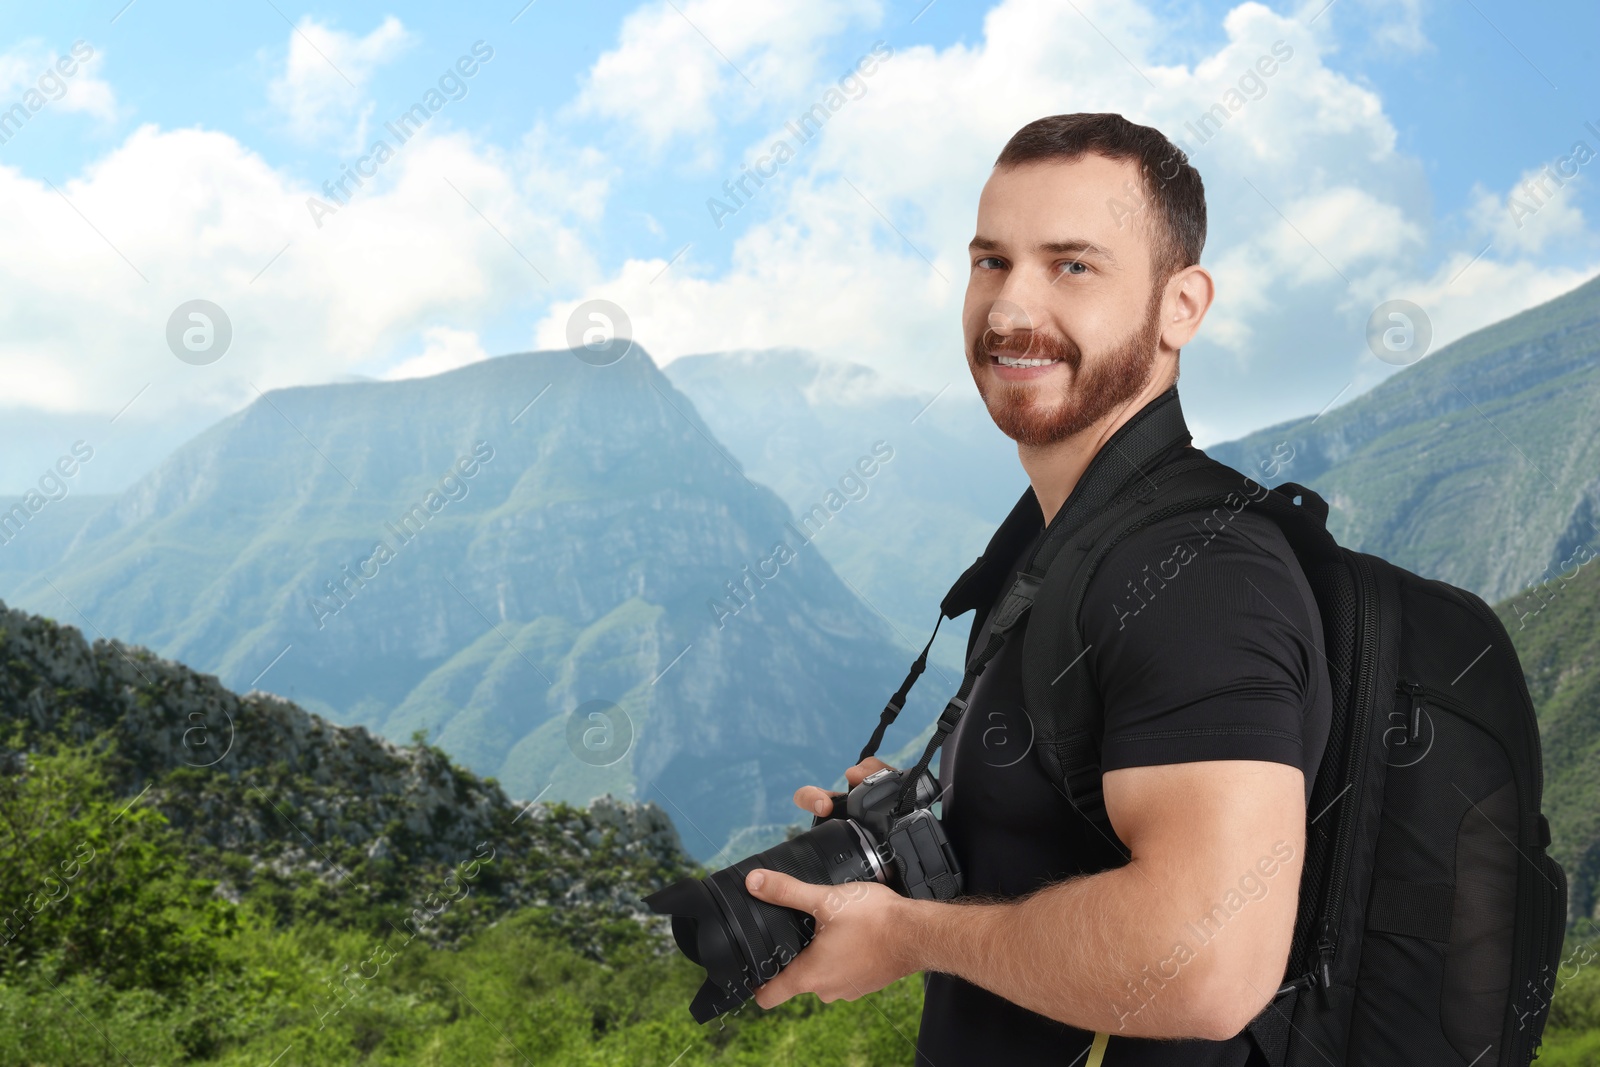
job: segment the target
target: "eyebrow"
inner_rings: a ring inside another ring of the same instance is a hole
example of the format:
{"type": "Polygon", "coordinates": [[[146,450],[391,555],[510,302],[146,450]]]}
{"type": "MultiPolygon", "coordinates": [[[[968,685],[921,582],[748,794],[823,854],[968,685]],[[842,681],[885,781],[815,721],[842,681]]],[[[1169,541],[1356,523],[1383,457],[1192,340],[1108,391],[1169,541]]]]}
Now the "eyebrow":
{"type": "MultiPolygon", "coordinates": [[[[1116,257],[1108,248],[1084,239],[1040,242],[1035,245],[1033,250],[1037,253],[1075,255],[1093,255],[1098,256],[1112,263],[1116,263],[1116,257]]],[[[981,236],[976,236],[969,244],[969,251],[1001,251],[1004,247],[1002,242],[981,236]]]]}

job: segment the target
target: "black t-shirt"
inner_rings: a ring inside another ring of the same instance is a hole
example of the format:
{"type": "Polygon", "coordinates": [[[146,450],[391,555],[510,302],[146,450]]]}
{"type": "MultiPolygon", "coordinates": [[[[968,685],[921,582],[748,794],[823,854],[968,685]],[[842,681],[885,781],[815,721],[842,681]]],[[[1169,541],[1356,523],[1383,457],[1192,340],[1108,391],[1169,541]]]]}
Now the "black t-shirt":
{"type": "MultiPolygon", "coordinates": [[[[1246,507],[1219,532],[1180,515],[1132,534],[1108,553],[1086,590],[1079,621],[1087,650],[1084,659],[1105,705],[1102,770],[1205,760],[1254,759],[1297,765],[1305,774],[1307,799],[1325,744],[1332,708],[1319,616],[1313,595],[1279,528],[1246,507]]],[[[1032,747],[1033,727],[1022,701],[1020,664],[1026,617],[976,683],[967,709],[941,754],[942,822],[963,867],[967,893],[1012,898],[1073,875],[1094,873],[1126,863],[1120,844],[1080,817],[1044,772],[1032,747]]],[[[926,973],[918,1062],[947,1067],[982,1064],[1076,1064],[1094,1034],[1042,1017],[952,975],[926,973]]],[[[1113,1033],[1105,1050],[1104,1067],[1242,1067],[1250,1062],[1252,1044],[1245,1033],[1225,1042],[1140,1039],[1113,1033]]],[[[1038,535],[1016,562],[1001,597],[1039,540],[1038,535]]],[[[987,640],[988,610],[975,641],[975,648],[987,640]]]]}

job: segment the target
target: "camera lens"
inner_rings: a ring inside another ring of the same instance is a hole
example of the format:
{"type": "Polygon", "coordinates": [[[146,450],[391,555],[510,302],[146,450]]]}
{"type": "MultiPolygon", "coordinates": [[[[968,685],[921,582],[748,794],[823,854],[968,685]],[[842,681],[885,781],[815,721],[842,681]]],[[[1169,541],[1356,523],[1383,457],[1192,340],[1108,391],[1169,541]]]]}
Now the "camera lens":
{"type": "Polygon", "coordinates": [[[758,900],[748,893],[743,882],[750,871],[760,868],[780,872],[812,884],[837,885],[855,881],[884,881],[884,871],[868,835],[851,820],[831,819],[781,844],[700,879],[685,879],[644,899],[655,913],[671,915],[674,939],[685,956],[706,969],[707,978],[689,1006],[694,1019],[701,1024],[745,1002],[758,986],[770,980],[808,944],[816,932],[811,914],[758,900]]]}

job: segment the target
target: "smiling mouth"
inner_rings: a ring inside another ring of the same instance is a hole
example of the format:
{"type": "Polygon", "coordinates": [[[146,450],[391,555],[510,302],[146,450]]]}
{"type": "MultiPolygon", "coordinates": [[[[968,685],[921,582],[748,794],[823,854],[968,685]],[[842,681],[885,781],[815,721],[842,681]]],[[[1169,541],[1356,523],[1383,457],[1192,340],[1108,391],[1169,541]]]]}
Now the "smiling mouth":
{"type": "Polygon", "coordinates": [[[990,352],[991,361],[1002,366],[1013,367],[1038,367],[1063,362],[1059,359],[1028,357],[1018,357],[1003,353],[990,352]]]}

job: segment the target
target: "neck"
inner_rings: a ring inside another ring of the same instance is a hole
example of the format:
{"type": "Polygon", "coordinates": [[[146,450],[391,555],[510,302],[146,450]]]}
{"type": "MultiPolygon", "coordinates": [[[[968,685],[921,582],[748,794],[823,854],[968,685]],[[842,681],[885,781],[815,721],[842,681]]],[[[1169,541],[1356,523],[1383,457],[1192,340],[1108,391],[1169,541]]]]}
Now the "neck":
{"type": "Polygon", "coordinates": [[[1168,369],[1159,360],[1155,371],[1139,394],[1098,422],[1072,436],[1046,446],[1018,445],[1019,459],[1028,476],[1041,508],[1044,524],[1049,524],[1068,498],[1086,470],[1109,438],[1149,403],[1173,385],[1176,380],[1175,368],[1168,369]]]}

